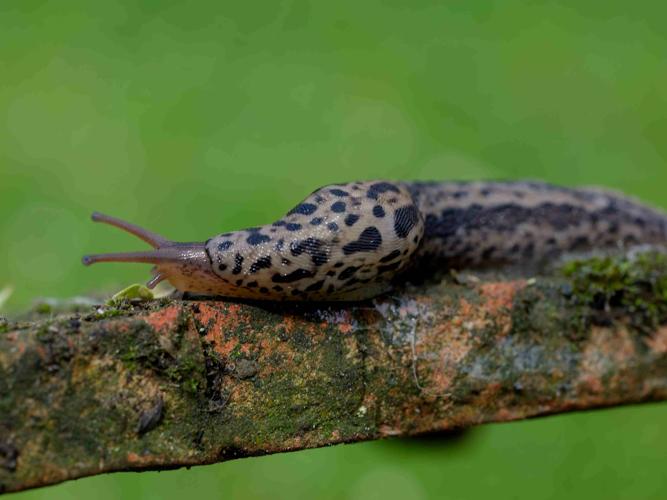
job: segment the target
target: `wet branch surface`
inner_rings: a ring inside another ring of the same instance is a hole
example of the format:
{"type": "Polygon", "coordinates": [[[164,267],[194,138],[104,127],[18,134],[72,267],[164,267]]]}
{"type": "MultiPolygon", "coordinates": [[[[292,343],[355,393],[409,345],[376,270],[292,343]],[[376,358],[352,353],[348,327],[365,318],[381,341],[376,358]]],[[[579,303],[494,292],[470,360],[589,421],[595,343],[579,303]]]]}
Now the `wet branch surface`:
{"type": "Polygon", "coordinates": [[[22,322],[0,322],[0,491],[17,491],[99,473],[126,470],[161,469],[218,462],[230,459],[395,436],[405,436],[582,409],[667,399],[667,257],[657,253],[636,257],[594,258],[568,265],[566,270],[526,279],[464,274],[434,284],[407,288],[393,295],[360,304],[314,305],[162,300],[88,308],[86,312],[45,315],[22,322]]]}

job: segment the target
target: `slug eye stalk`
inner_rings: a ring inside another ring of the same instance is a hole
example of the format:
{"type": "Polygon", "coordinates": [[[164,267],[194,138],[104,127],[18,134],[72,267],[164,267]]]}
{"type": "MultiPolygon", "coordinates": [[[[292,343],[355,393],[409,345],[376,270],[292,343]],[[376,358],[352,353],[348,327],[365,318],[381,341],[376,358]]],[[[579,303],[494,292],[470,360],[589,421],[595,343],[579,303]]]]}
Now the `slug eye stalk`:
{"type": "Polygon", "coordinates": [[[93,221],[113,226],[136,236],[153,247],[152,251],[125,252],[84,255],[81,262],[86,266],[101,262],[129,262],[153,264],[157,266],[153,271],[154,277],[146,283],[149,288],[153,288],[161,281],[169,277],[161,268],[173,265],[192,263],[199,261],[208,262],[203,243],[184,243],[171,241],[157,234],[133,224],[111,216],[95,212],[90,216],[93,221]]]}

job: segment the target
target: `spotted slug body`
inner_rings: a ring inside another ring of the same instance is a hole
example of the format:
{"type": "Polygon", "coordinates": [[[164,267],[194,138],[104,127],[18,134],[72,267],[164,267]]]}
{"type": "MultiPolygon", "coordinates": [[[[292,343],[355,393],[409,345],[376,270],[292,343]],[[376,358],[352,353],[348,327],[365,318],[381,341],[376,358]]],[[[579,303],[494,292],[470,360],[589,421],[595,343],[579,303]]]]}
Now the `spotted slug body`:
{"type": "Polygon", "coordinates": [[[154,276],[148,287],[166,279],[179,290],[201,294],[269,300],[302,300],[319,301],[362,300],[388,291],[394,279],[412,268],[482,266],[544,261],[566,252],[612,247],[667,243],[667,214],[615,193],[590,188],[572,189],[536,182],[402,182],[370,181],[326,186],[317,190],[273,224],[221,234],[201,243],[177,243],[121,220],[97,213],[93,214],[93,220],[117,226],[139,237],[154,247],[153,251],[84,256],[84,264],[107,261],[152,263],[154,276]]]}

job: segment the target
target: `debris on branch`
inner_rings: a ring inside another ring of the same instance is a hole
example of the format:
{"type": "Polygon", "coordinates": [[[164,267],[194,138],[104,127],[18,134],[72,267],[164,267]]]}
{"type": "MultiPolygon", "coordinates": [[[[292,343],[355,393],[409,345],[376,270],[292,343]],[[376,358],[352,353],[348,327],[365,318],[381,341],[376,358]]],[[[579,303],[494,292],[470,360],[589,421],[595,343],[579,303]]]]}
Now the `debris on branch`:
{"type": "Polygon", "coordinates": [[[595,257],[570,263],[556,271],[525,278],[480,273],[451,275],[438,283],[407,287],[393,295],[358,304],[287,304],[192,300],[121,301],[112,306],[83,307],[87,312],[53,314],[48,307],[27,322],[0,321],[0,491],[16,491],[110,471],[162,469],[218,462],[235,458],[396,436],[405,436],[581,409],[667,399],[667,256],[658,252],[616,257],[595,257]]]}

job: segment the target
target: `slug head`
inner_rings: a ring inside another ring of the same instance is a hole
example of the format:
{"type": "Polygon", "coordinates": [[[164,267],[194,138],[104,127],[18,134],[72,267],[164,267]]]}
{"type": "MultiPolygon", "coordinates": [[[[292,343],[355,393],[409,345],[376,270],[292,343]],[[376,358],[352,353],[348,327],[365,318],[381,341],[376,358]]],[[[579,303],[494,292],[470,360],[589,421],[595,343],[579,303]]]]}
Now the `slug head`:
{"type": "Polygon", "coordinates": [[[154,264],[153,277],[146,285],[150,288],[155,287],[159,282],[166,280],[179,290],[195,292],[206,292],[211,282],[219,281],[211,268],[211,263],[203,242],[183,243],[169,241],[161,236],[122,220],[96,212],[91,217],[94,222],[99,222],[117,227],[138,237],[153,247],[152,251],[96,254],[83,256],[82,261],[84,265],[88,265],[100,262],[133,262],[154,264]]]}

